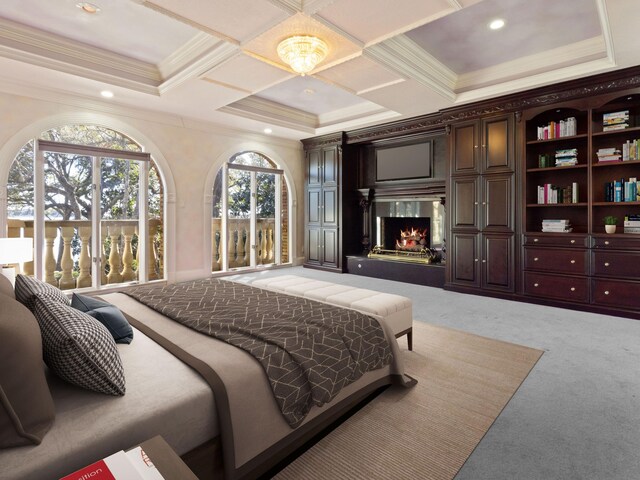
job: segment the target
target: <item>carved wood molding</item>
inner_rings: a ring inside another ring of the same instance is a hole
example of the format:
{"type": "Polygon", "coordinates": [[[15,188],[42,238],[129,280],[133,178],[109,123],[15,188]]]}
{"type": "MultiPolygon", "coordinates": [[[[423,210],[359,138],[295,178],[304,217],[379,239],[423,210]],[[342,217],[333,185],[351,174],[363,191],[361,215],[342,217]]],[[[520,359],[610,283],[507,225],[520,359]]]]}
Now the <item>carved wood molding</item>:
{"type": "Polygon", "coordinates": [[[345,132],[338,132],[334,133],[325,135],[301,140],[303,144],[305,149],[328,146],[333,145],[342,145],[344,142],[345,132]]]}

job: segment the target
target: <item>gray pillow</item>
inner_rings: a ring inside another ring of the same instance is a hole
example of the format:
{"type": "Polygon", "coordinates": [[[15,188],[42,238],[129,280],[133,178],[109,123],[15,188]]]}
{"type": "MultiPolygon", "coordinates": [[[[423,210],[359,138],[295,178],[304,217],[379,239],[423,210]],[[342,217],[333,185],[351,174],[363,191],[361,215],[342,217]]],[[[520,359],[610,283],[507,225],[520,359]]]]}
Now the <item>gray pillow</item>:
{"type": "Polygon", "coordinates": [[[90,316],[47,296],[36,295],[34,303],[35,307],[35,314],[41,329],[45,362],[55,374],[68,382],[89,390],[112,395],[125,395],[125,382],[123,366],[114,340],[105,326],[90,316]]]}
{"type": "Polygon", "coordinates": [[[70,305],[70,300],[62,291],[55,287],[39,280],[33,277],[20,274],[16,276],[15,289],[15,298],[27,307],[34,313],[34,299],[36,295],[53,299],[62,304],[70,305]]]}
{"type": "Polygon", "coordinates": [[[133,330],[126,318],[116,306],[89,296],[73,293],[71,304],[73,308],[86,313],[101,322],[110,332],[116,343],[130,344],[133,338],[133,330]]]}
{"type": "Polygon", "coordinates": [[[40,329],[32,313],[22,304],[6,295],[0,293],[0,448],[12,447],[24,445],[39,444],[53,423],[55,416],[54,404],[45,378],[40,329]]]}

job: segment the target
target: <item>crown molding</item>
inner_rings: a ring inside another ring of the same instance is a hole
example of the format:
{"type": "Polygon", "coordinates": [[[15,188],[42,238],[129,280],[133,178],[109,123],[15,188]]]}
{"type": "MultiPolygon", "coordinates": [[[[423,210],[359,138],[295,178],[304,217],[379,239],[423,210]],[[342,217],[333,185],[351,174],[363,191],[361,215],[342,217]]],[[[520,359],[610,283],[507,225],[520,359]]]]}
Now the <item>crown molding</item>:
{"type": "Polygon", "coordinates": [[[372,60],[376,61],[406,78],[412,78],[423,85],[435,91],[450,101],[455,100],[456,96],[454,89],[456,85],[457,75],[443,64],[422,49],[414,42],[403,34],[396,37],[364,49],[363,54],[372,60]]]}
{"type": "Polygon", "coordinates": [[[596,8],[597,8],[602,30],[602,36],[604,41],[607,54],[607,58],[613,63],[615,63],[615,56],[613,39],[612,30],[609,22],[609,18],[606,6],[605,0],[596,0],[596,8]]]}
{"type": "Polygon", "coordinates": [[[202,55],[190,64],[180,70],[174,75],[162,83],[158,88],[161,95],[180,85],[186,81],[195,78],[200,78],[213,68],[236,55],[241,49],[236,45],[227,43],[219,40],[206,54],[202,55]]]}
{"type": "Polygon", "coordinates": [[[4,19],[0,18],[0,56],[39,66],[121,86],[146,93],[157,94],[157,87],[162,80],[160,72],[154,65],[61,37],[4,19]]]}
{"type": "Polygon", "coordinates": [[[204,32],[199,32],[187,42],[164,59],[157,65],[163,79],[169,78],[177,73],[200,56],[206,53],[220,43],[220,39],[212,36],[204,32]]]}
{"type": "Polygon", "coordinates": [[[497,83],[512,80],[517,80],[524,77],[572,66],[578,63],[583,63],[607,57],[604,38],[600,36],[592,38],[513,60],[483,69],[459,75],[455,89],[459,93],[497,83]]]}
{"type": "Polygon", "coordinates": [[[277,125],[294,129],[310,133],[314,133],[318,125],[318,116],[274,102],[254,96],[250,96],[218,109],[219,111],[255,120],[264,121],[277,125]]]}
{"type": "Polygon", "coordinates": [[[336,0],[302,0],[303,6],[303,12],[309,15],[313,14],[320,10],[326,6],[334,2],[336,0]]]}
{"type": "MultiPolygon", "coordinates": [[[[347,32],[330,21],[326,19],[319,14],[315,13],[311,15],[312,18],[328,28],[338,35],[346,39],[355,45],[360,49],[364,48],[364,42],[347,32]]],[[[358,51],[358,55],[360,54],[358,51]]]]}
{"type": "Polygon", "coordinates": [[[290,14],[294,14],[303,11],[303,5],[302,7],[303,0],[267,0],[272,4],[290,14]]]}
{"type": "Polygon", "coordinates": [[[399,114],[371,102],[365,101],[362,103],[330,112],[326,114],[318,115],[318,127],[326,127],[346,122],[358,121],[363,124],[363,119],[373,116],[384,115],[390,112],[395,116],[399,114]]]}

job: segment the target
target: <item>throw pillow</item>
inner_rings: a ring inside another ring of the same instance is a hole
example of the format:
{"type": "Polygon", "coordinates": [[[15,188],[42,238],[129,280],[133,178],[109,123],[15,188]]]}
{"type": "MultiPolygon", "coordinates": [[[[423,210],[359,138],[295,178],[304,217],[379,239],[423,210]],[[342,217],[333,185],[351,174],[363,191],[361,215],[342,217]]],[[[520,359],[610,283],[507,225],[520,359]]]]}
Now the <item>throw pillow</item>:
{"type": "Polygon", "coordinates": [[[70,300],[62,291],[55,287],[39,280],[34,277],[18,274],[15,283],[15,298],[22,303],[34,313],[34,299],[36,295],[50,298],[58,302],[66,305],[70,305],[70,300]]]}
{"type": "Polygon", "coordinates": [[[54,405],[45,376],[42,354],[42,343],[39,325],[32,313],[18,301],[4,294],[0,294],[0,448],[13,447],[40,443],[54,421],[55,415],[54,405]]]}
{"type": "Polygon", "coordinates": [[[125,382],[123,366],[114,340],[107,329],[97,320],[86,314],[46,296],[35,295],[35,314],[41,329],[45,362],[55,374],[68,382],[93,391],[114,395],[125,395],[125,382]]]}
{"type": "Polygon", "coordinates": [[[109,331],[116,343],[121,343],[130,344],[133,338],[133,330],[126,318],[116,306],[89,296],[74,293],[71,302],[71,306],[95,318],[103,324],[109,331]]]}

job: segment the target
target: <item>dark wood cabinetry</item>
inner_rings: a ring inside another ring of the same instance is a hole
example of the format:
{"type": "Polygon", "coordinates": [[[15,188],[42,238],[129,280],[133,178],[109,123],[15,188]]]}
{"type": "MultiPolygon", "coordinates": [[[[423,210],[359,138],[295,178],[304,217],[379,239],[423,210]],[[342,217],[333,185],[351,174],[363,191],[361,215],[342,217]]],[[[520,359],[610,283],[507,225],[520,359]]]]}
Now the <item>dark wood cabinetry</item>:
{"type": "Polygon", "coordinates": [[[449,285],[507,292],[513,292],[515,288],[515,261],[514,252],[515,224],[514,183],[515,147],[514,114],[507,114],[453,125],[451,129],[450,174],[449,189],[450,193],[449,222],[451,226],[449,285]]]}

